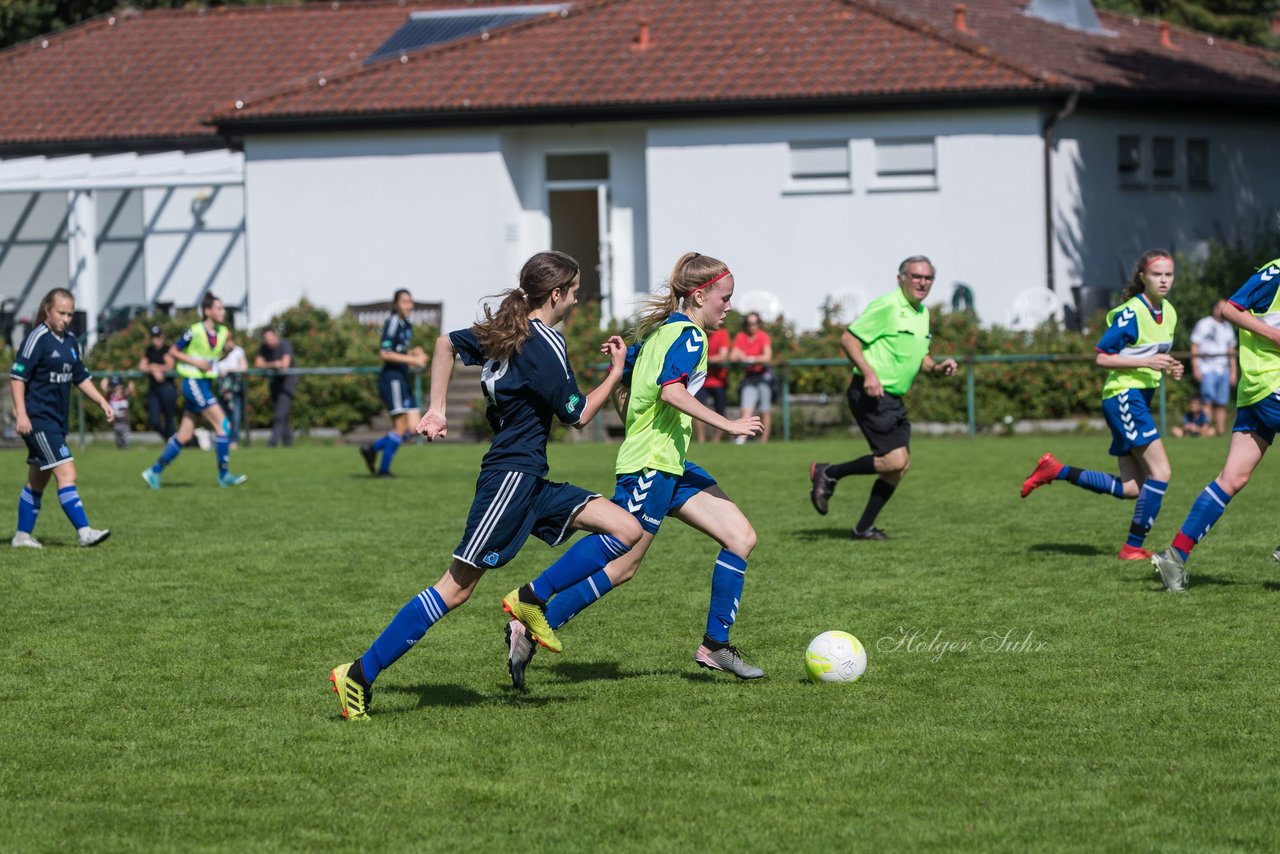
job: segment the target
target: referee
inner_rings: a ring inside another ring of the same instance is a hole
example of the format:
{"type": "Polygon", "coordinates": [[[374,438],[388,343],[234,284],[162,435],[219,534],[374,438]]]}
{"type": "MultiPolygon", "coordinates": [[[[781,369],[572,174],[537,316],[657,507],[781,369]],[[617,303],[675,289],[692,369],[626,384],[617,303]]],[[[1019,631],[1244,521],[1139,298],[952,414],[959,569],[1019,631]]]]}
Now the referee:
{"type": "Polygon", "coordinates": [[[958,367],[954,359],[935,361],[928,353],[930,342],[930,314],[923,304],[935,281],[935,268],[927,257],[919,255],[906,258],[898,268],[898,288],[870,303],[864,313],[844,331],[841,343],[855,370],[846,396],[853,416],[873,453],[840,464],[812,463],[810,471],[812,504],[819,514],[827,515],[829,500],[839,479],[852,475],[876,475],[866,507],[851,534],[852,540],[885,540],[889,537],[873,524],[909,468],[910,423],[902,399],[921,369],[951,377],[958,367]]]}

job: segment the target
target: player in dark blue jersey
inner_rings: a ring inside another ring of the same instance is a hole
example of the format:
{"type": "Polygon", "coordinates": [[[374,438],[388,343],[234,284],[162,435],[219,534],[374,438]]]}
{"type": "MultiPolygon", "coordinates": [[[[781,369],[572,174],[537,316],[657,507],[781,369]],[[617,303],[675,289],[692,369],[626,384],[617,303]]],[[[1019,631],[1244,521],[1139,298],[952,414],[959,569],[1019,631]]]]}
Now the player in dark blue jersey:
{"type": "MultiPolygon", "coordinates": [[[[521,270],[519,287],[507,291],[495,314],[486,306],[484,320],[467,329],[440,336],[436,343],[429,409],[416,428],[430,440],[447,435],[446,397],[455,359],[460,356],[466,365],[483,365],[482,383],[494,436],[482,464],[464,534],[443,577],[407,602],[360,659],[335,667],[329,676],[347,720],[366,720],[372,684],[379,674],[417,643],[435,622],[468,599],[485,570],[509,563],[531,534],[554,546],[564,542],[575,529],[601,533],[598,563],[581,574],[545,572],[531,584],[541,601],[579,581],[611,559],[625,554],[641,538],[641,526],[624,510],[581,487],[547,480],[546,446],[554,418],[580,429],[592,421],[620,380],[626,350],[621,339],[614,335],[601,347],[614,367],[601,384],[584,397],[568,360],[564,338],[551,328],[566,317],[576,301],[579,284],[578,262],[561,252],[541,252],[531,258],[521,270]]],[[[533,635],[553,644],[540,602],[516,602],[516,615],[533,635]]]]}
{"type": "Polygon", "coordinates": [[[66,444],[71,385],[75,385],[101,408],[108,421],[114,420],[114,411],[93,384],[91,375],[82,362],[80,346],[69,328],[74,312],[74,298],[69,290],[55,287],[41,302],[34,327],[24,340],[10,371],[10,385],[16,418],[16,428],[28,447],[28,478],[19,501],[17,531],[11,542],[12,547],[42,548],[33,535],[44,489],[52,476],[57,482],[59,503],[77,532],[79,544],[86,547],[97,545],[108,538],[110,531],[91,528],[77,489],[74,460],[66,444]]]}
{"type": "Polygon", "coordinates": [[[378,380],[380,394],[390,416],[392,428],[386,435],[371,445],[361,445],[360,452],[370,473],[382,477],[391,477],[390,463],[403,442],[413,436],[413,430],[419,419],[418,402],[414,396],[410,367],[425,368],[429,359],[422,348],[412,346],[412,328],[409,318],[415,303],[409,291],[402,288],[394,293],[392,315],[385,321],[381,336],[380,354],[383,364],[378,380]]]}

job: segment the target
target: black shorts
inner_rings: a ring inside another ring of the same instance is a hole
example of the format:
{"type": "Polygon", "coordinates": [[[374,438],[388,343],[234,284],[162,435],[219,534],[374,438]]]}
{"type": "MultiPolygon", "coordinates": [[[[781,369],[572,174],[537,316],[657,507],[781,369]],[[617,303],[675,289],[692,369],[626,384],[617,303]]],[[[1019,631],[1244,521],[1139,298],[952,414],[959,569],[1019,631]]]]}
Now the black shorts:
{"type": "Polygon", "coordinates": [[[871,449],[876,456],[883,456],[899,448],[909,448],[910,426],[906,409],[901,397],[887,393],[878,398],[867,395],[863,389],[864,378],[859,374],[854,376],[847,392],[848,404],[854,419],[866,438],[871,449]]]}
{"type": "Polygon", "coordinates": [[[727,396],[725,387],[708,387],[704,385],[698,392],[696,396],[697,400],[713,410],[718,414],[725,415],[727,406],[727,396]]]}

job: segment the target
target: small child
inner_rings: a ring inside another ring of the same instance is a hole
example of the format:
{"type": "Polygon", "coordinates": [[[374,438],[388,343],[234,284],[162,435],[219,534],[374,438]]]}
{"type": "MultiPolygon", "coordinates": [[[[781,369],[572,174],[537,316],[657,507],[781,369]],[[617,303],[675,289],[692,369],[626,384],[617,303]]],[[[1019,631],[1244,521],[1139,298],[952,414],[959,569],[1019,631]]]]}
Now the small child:
{"type": "Polygon", "coordinates": [[[1171,431],[1175,437],[1191,436],[1202,436],[1206,437],[1214,435],[1214,429],[1209,422],[1209,416],[1203,405],[1203,400],[1197,396],[1193,396],[1188,399],[1188,408],[1184,415],[1184,420],[1182,426],[1174,426],[1171,431]]]}
{"type": "Polygon", "coordinates": [[[134,385],[131,380],[126,387],[119,376],[113,376],[102,379],[102,387],[107,396],[107,400],[115,416],[112,425],[116,447],[120,449],[128,449],[131,445],[131,431],[129,411],[131,398],[134,392],[134,385]]]}

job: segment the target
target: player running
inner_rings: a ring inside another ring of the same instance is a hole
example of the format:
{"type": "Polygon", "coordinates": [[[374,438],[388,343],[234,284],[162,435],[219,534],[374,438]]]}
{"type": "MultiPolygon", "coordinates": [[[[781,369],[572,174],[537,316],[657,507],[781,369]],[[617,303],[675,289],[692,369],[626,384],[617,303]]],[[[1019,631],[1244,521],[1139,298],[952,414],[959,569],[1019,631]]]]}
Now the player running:
{"type": "Polygon", "coordinates": [[[219,487],[231,487],[244,483],[247,477],[229,472],[230,437],[228,420],[212,387],[212,381],[218,376],[217,363],[233,345],[230,331],[223,323],[227,314],[223,302],[211,293],[206,293],[202,301],[203,320],[190,326],[172,346],[170,351],[176,361],[184,402],[184,412],[178,431],[170,437],[156,464],[142,472],[142,477],[153,490],[161,488],[161,472],[175,460],[195,432],[197,415],[202,415],[214,430],[219,487]]]}
{"type": "Polygon", "coordinates": [[[1279,257],[1260,267],[1228,300],[1222,311],[1223,318],[1239,328],[1240,381],[1237,392],[1237,413],[1223,469],[1200,493],[1169,548],[1153,556],[1152,561],[1168,591],[1183,592],[1187,585],[1186,563],[1192,551],[1220,518],[1235,495],[1247,485],[1280,428],[1280,264],[1279,257]]]}
{"type": "Polygon", "coordinates": [[[94,547],[109,537],[111,531],[92,529],[77,489],[75,463],[66,443],[71,384],[75,386],[101,408],[108,422],[114,421],[114,411],[92,382],[92,375],[83,364],[78,340],[69,329],[75,311],[73,294],[65,288],[54,288],[43,298],[38,309],[34,327],[23,340],[9,374],[17,431],[28,447],[28,477],[19,499],[17,529],[11,543],[14,548],[43,548],[33,535],[44,490],[52,476],[56,480],[61,507],[77,533],[79,546],[94,547]]]}
{"type": "MultiPolygon", "coordinates": [[[[700,667],[728,672],[742,679],[761,679],[765,671],[747,662],[729,640],[744,588],[747,560],[756,544],[756,534],[746,517],[706,471],[686,459],[694,418],[736,437],[762,434],[763,426],[758,415],[731,421],[695,399],[707,370],[707,333],[724,325],[734,288],[734,278],[723,262],[698,253],[685,253],[674,266],[667,291],[651,297],[634,331],[635,342],[628,351],[629,399],[626,405],[626,435],[616,461],[617,483],[613,503],[635,516],[644,532],[635,548],[549,601],[545,618],[554,631],[614,588],[632,578],[665,517],[670,515],[705,533],[722,545],[713,567],[711,599],[705,634],[693,657],[700,667]]],[[[522,622],[513,619],[506,628],[512,684],[523,690],[525,669],[536,648],[522,622]]],[[[598,534],[578,540],[549,571],[587,564],[599,550],[598,534]]]]}
{"type": "Polygon", "coordinates": [[[393,458],[404,441],[410,439],[419,420],[418,404],[412,392],[410,367],[425,368],[429,358],[422,348],[412,346],[412,326],[409,319],[414,306],[414,300],[408,290],[400,289],[395,292],[393,299],[393,310],[382,329],[380,354],[383,364],[378,380],[380,395],[391,419],[392,429],[375,443],[360,446],[360,453],[370,473],[383,478],[394,477],[390,469],[393,458]]]}
{"type": "Polygon", "coordinates": [[[1109,370],[1103,389],[1102,411],[1113,436],[1109,454],[1118,458],[1120,476],[1061,464],[1050,452],[1043,455],[1030,476],[1023,483],[1020,494],[1025,499],[1034,489],[1062,479],[1089,491],[1124,499],[1137,499],[1127,540],[1116,556],[1121,560],[1146,560],[1152,556],[1143,544],[1160,510],[1172,470],[1150,407],[1151,400],[1165,373],[1179,380],[1184,372],[1182,363],[1170,355],[1178,314],[1167,298],[1175,277],[1174,261],[1166,250],[1150,250],[1143,255],[1122,294],[1124,302],[1107,313],[1108,327],[1097,344],[1096,364],[1109,370]]]}
{"type": "MultiPolygon", "coordinates": [[[[641,528],[624,510],[575,485],[548,481],[547,444],[553,417],[580,429],[593,419],[621,378],[626,346],[614,335],[602,347],[614,367],[601,384],[583,398],[568,360],[564,338],[551,328],[564,319],[575,304],[579,286],[579,265],[562,252],[541,252],[531,258],[521,270],[518,287],[507,291],[495,315],[486,307],[484,321],[440,337],[436,343],[429,409],[416,428],[430,440],[446,435],[446,397],[455,357],[460,356],[467,365],[483,365],[482,381],[493,438],[483,461],[465,531],[442,578],[409,601],[358,660],[334,668],[329,677],[339,697],[344,719],[366,720],[375,679],[423,637],[429,628],[468,599],[484,572],[512,560],[531,533],[554,547],[565,541],[574,529],[597,532],[598,558],[578,574],[548,570],[532,583],[540,596],[550,597],[631,548],[641,537],[641,528]]],[[[519,602],[513,590],[508,606],[549,648],[559,648],[539,605],[519,602]]]]}

